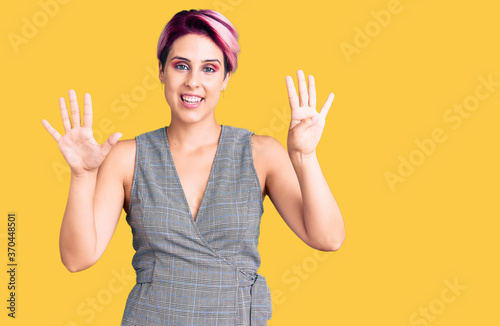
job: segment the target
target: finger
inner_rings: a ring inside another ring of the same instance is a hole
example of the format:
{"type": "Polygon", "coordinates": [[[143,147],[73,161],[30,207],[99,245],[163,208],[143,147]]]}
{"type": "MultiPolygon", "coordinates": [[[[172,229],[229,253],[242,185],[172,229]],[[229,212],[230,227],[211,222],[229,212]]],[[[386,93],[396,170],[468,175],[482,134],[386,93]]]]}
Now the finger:
{"type": "Polygon", "coordinates": [[[69,93],[70,104],[72,115],[73,124],[73,128],[79,128],[80,126],[80,113],[76,95],[75,91],[71,88],[68,93],[69,93]]]}
{"type": "Polygon", "coordinates": [[[119,132],[115,132],[115,133],[109,136],[107,140],[101,147],[101,154],[103,157],[107,156],[110,151],[112,148],[118,141],[122,136],[123,135],[119,132]]]}
{"type": "Polygon", "coordinates": [[[63,124],[65,131],[65,132],[69,132],[71,129],[71,121],[69,117],[66,105],[65,99],[64,97],[60,97],[59,99],[59,103],[61,114],[63,124]]]}
{"type": "Polygon", "coordinates": [[[42,119],[42,124],[49,133],[56,141],[58,144],[61,137],[61,136],[58,131],[54,129],[46,119],[42,119]]]}
{"type": "Polygon", "coordinates": [[[314,110],[316,107],[316,94],[314,77],[311,75],[310,74],[308,79],[309,89],[309,107],[313,108],[314,110]]]}
{"type": "Polygon", "coordinates": [[[304,72],[302,70],[298,70],[297,72],[298,84],[300,100],[300,106],[303,107],[308,105],[308,98],[307,89],[304,72]]]}
{"type": "Polygon", "coordinates": [[[290,107],[292,111],[297,109],[299,106],[297,95],[293,80],[291,76],[286,76],[286,80],[287,90],[290,107]]]}
{"type": "Polygon", "coordinates": [[[93,115],[92,108],[92,104],[91,97],[89,93],[85,93],[84,98],[84,105],[83,122],[83,126],[87,127],[92,128],[92,119],[93,115]]]}
{"type": "Polygon", "coordinates": [[[334,98],[334,94],[332,93],[330,93],[321,110],[320,113],[326,120],[326,115],[327,115],[332,103],[334,98]]]}

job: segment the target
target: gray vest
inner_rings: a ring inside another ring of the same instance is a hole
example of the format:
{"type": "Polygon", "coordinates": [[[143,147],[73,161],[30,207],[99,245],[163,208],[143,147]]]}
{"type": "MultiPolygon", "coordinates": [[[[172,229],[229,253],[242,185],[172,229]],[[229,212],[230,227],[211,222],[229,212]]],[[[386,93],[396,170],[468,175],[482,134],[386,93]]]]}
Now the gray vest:
{"type": "Polygon", "coordinates": [[[136,283],[128,296],[121,326],[171,325],[266,326],[272,314],[271,295],[265,277],[257,272],[261,262],[257,248],[263,207],[260,183],[253,162],[251,140],[252,132],[246,129],[223,125],[217,150],[203,198],[195,221],[193,218],[172,159],[165,127],[136,136],[136,158],[129,212],[126,219],[132,230],[135,253],[131,263],[137,274],[136,283]]]}

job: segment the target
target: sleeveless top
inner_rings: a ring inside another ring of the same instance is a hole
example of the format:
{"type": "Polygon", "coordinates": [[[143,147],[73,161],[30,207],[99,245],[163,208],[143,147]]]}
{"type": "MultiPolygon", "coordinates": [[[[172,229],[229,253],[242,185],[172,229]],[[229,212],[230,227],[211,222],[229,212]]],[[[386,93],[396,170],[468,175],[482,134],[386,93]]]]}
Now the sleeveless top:
{"type": "Polygon", "coordinates": [[[266,326],[272,314],[271,294],[265,277],[257,272],[261,262],[257,248],[263,211],[262,193],[252,156],[251,137],[254,133],[246,129],[223,125],[218,146],[201,204],[194,221],[172,158],[165,127],[136,136],[136,158],[129,209],[126,219],[132,230],[135,253],[131,262],[137,275],[135,284],[128,296],[121,326],[169,325],[202,326],[266,326]]]}

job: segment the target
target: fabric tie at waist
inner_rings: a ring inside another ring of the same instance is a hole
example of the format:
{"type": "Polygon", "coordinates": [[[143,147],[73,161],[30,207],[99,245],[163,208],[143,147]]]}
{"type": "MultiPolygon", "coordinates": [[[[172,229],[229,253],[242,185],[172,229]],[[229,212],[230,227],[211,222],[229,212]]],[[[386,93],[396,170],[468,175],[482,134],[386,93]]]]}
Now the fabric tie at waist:
{"type": "MultiPolygon", "coordinates": [[[[244,271],[238,268],[239,274],[238,272],[239,277],[240,287],[246,287],[250,286],[251,303],[250,308],[250,317],[252,326],[267,326],[267,320],[271,318],[272,314],[272,306],[270,290],[266,281],[265,277],[258,273],[250,271],[244,271]]],[[[241,300],[240,296],[237,297],[241,300]]]]}
{"type": "MultiPolygon", "coordinates": [[[[270,290],[265,277],[260,274],[253,271],[243,270],[239,268],[236,268],[239,282],[239,291],[244,288],[250,287],[250,294],[251,298],[250,307],[250,318],[252,326],[267,326],[267,320],[272,318],[272,304],[270,290]]],[[[136,283],[147,283],[152,282],[153,276],[153,266],[148,266],[143,268],[139,268],[136,270],[137,274],[136,283]]],[[[240,301],[244,296],[237,294],[238,299],[236,303],[237,307],[244,304],[240,301]]]]}

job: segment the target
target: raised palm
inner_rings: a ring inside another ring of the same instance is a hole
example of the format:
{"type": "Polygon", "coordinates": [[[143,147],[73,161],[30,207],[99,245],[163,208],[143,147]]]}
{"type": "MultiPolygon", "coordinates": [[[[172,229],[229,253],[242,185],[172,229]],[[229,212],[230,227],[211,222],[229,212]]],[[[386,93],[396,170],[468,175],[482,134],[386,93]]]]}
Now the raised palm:
{"type": "Polygon", "coordinates": [[[80,112],[75,91],[71,89],[69,92],[69,97],[73,124],[72,128],[64,97],[59,98],[59,104],[65,132],[64,136],[54,129],[47,120],[43,119],[42,124],[54,139],[55,139],[62,154],[71,169],[72,174],[78,175],[82,175],[88,172],[96,171],[102,163],[111,149],[118,141],[122,134],[117,132],[109,136],[105,144],[99,145],[93,137],[92,124],[92,104],[90,94],[86,93],[84,99],[83,126],[80,126],[80,112]]]}
{"type": "Polygon", "coordinates": [[[294,85],[293,80],[290,76],[286,76],[286,82],[289,102],[291,110],[291,118],[287,142],[287,148],[290,153],[299,153],[303,155],[313,155],[321,137],[325,124],[325,120],[334,98],[334,94],[330,93],[327,99],[323,105],[319,114],[316,110],[316,93],[314,80],[313,76],[309,75],[309,91],[307,88],[304,74],[302,70],[298,70],[297,73],[300,102],[294,85]],[[317,121],[310,120],[313,117],[317,117],[317,121]]]}

